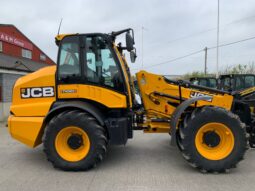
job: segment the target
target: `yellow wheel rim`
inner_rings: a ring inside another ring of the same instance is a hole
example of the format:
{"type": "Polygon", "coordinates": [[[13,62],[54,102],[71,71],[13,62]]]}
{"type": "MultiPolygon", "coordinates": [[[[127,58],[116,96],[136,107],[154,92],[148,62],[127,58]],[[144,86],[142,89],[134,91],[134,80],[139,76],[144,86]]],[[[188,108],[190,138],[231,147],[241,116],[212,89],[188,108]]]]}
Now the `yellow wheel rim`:
{"type": "Polygon", "coordinates": [[[220,160],[225,158],[230,155],[234,147],[234,137],[232,131],[225,125],[221,123],[207,123],[199,129],[196,135],[195,140],[195,144],[198,152],[205,158],[211,160],[220,160]]]}
{"type": "Polygon", "coordinates": [[[64,128],[57,134],[55,141],[55,146],[56,150],[60,157],[67,161],[73,162],[77,162],[85,158],[87,155],[89,151],[90,147],[90,141],[88,136],[86,132],[80,128],[73,126],[69,126],[64,128]]]}

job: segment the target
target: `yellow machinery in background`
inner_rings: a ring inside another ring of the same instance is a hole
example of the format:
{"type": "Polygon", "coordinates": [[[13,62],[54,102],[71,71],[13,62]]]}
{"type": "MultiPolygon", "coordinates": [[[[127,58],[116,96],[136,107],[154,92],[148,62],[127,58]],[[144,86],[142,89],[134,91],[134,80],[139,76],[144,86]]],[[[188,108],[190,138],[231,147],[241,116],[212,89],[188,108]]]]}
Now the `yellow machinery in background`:
{"type": "Polygon", "coordinates": [[[250,114],[249,106],[236,99],[227,92],[194,85],[183,81],[172,81],[161,75],[157,75],[142,71],[138,72],[136,76],[142,103],[138,104],[135,98],[134,83],[131,77],[128,65],[124,56],[123,51],[130,52],[131,63],[135,61],[136,55],[134,45],[134,33],[132,29],[125,30],[104,34],[100,33],[59,35],[56,38],[56,43],[59,47],[57,66],[46,67],[26,76],[19,78],[13,89],[13,102],[11,106],[11,115],[8,120],[9,131],[12,137],[33,148],[42,143],[48,159],[57,168],[76,171],[90,169],[103,159],[109,144],[116,144],[121,145],[126,144],[127,140],[133,137],[133,130],[142,130],[146,133],[170,133],[172,145],[177,145],[185,159],[193,166],[202,171],[213,172],[222,172],[235,166],[243,157],[247,148],[247,133],[246,128],[253,129],[252,118],[250,114]],[[124,33],[126,34],[126,45],[115,44],[116,37],[124,33]],[[241,114],[245,113],[245,118],[241,114]]]}

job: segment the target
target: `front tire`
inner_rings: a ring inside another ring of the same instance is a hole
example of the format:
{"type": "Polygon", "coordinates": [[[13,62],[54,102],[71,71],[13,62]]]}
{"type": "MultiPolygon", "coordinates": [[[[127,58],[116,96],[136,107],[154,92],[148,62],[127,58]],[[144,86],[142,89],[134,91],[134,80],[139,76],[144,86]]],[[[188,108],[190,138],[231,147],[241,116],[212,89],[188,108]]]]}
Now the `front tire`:
{"type": "Polygon", "coordinates": [[[210,107],[206,106],[206,107],[199,109],[194,110],[193,113],[185,118],[179,128],[178,134],[179,142],[180,146],[183,157],[187,160],[190,165],[197,168],[203,172],[224,172],[229,169],[233,168],[242,160],[247,149],[247,143],[245,126],[240,120],[238,116],[224,109],[215,107],[210,107]]]}
{"type": "Polygon", "coordinates": [[[105,130],[97,121],[94,117],[84,112],[77,110],[71,111],[66,111],[55,116],[48,124],[46,128],[43,141],[44,147],[44,151],[46,155],[48,160],[52,163],[54,167],[64,170],[71,171],[87,170],[93,167],[102,160],[106,152],[107,144],[107,138],[105,130]]]}

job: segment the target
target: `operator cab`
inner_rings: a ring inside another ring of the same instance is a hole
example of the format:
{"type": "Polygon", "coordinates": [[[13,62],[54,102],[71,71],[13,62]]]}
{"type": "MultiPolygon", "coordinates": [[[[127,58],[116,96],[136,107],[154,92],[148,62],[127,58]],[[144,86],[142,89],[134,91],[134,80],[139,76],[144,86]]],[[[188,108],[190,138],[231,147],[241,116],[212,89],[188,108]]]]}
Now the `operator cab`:
{"type": "Polygon", "coordinates": [[[189,82],[190,80],[191,84],[196,85],[203,86],[216,89],[217,87],[217,79],[214,77],[192,77],[194,78],[190,78],[189,82]]]}
{"type": "Polygon", "coordinates": [[[57,84],[84,84],[98,86],[112,90],[122,94],[128,95],[128,88],[130,79],[126,79],[130,76],[128,67],[124,63],[125,61],[122,56],[122,51],[126,50],[130,52],[131,59],[134,63],[136,57],[134,45],[134,34],[132,29],[127,29],[109,34],[96,33],[90,34],[82,34],[60,35],[56,36],[56,43],[59,47],[57,77],[57,84]],[[114,44],[116,36],[126,32],[126,47],[122,47],[119,43],[117,47],[114,44]],[[131,30],[132,36],[130,33],[131,30]]]}
{"type": "Polygon", "coordinates": [[[228,75],[221,75],[219,78],[219,89],[221,89],[227,91],[237,91],[241,90],[255,86],[255,75],[253,74],[230,74],[228,75]]]}

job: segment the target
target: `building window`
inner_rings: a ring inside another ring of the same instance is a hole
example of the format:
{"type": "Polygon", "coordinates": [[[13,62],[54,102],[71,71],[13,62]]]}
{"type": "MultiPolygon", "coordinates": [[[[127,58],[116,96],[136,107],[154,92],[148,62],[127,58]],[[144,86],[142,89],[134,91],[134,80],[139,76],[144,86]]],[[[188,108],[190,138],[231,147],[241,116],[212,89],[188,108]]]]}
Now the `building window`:
{"type": "Polygon", "coordinates": [[[4,51],[3,50],[3,45],[1,41],[0,42],[0,52],[4,51]]]}
{"type": "Polygon", "coordinates": [[[32,52],[30,50],[22,49],[22,57],[30,59],[32,59],[32,52]]]}
{"type": "Polygon", "coordinates": [[[40,54],[40,60],[45,61],[46,61],[46,56],[44,54],[40,54]]]}

